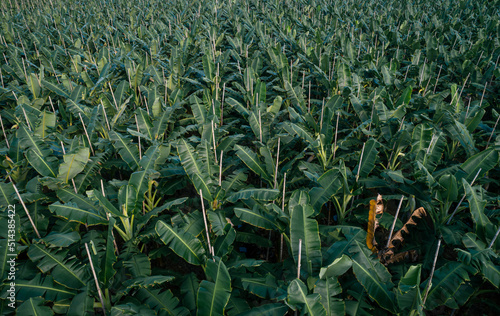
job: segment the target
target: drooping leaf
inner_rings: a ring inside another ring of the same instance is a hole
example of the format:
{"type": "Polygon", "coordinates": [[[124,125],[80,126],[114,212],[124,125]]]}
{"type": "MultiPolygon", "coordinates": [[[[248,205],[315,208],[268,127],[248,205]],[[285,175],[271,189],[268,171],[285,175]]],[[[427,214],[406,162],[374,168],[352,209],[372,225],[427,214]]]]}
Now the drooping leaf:
{"type": "Polygon", "coordinates": [[[318,182],[320,183],[321,187],[316,187],[311,189],[309,193],[311,198],[311,202],[316,212],[320,212],[322,207],[341,187],[341,181],[339,177],[339,173],[337,169],[330,169],[318,178],[318,182]]]}
{"type": "Polygon", "coordinates": [[[33,244],[29,247],[28,254],[29,258],[34,262],[38,261],[37,265],[40,270],[47,273],[51,270],[55,281],[71,289],[77,289],[86,285],[89,278],[83,265],[82,266],[77,258],[66,258],[67,250],[57,252],[57,251],[50,250],[46,247],[40,244],[33,244]]]}
{"type": "Polygon", "coordinates": [[[54,313],[51,309],[50,307],[44,305],[44,299],[39,297],[32,297],[26,301],[17,308],[17,313],[21,315],[32,316],[45,316],[54,315],[54,313]]]}
{"type": "Polygon", "coordinates": [[[471,187],[463,178],[462,181],[469,203],[470,211],[475,224],[475,229],[476,233],[481,239],[485,241],[490,238],[495,234],[495,228],[485,213],[486,202],[483,197],[483,192],[481,188],[477,189],[479,187],[471,187]]]}
{"type": "Polygon", "coordinates": [[[344,254],[339,258],[335,259],[331,264],[326,267],[322,267],[319,274],[320,279],[324,279],[343,275],[347,270],[351,268],[352,264],[352,260],[347,256],[344,254]]]}
{"type": "Polygon", "coordinates": [[[279,190],[275,189],[244,189],[230,195],[226,200],[233,203],[239,200],[243,200],[252,199],[259,201],[271,201],[276,199],[279,195],[279,190]]]}
{"type": "Polygon", "coordinates": [[[108,288],[109,283],[111,279],[116,273],[116,271],[113,266],[116,263],[117,259],[115,252],[114,241],[115,239],[113,235],[113,229],[116,221],[112,216],[109,220],[107,237],[105,253],[101,261],[101,266],[100,279],[103,283],[105,288],[108,288]]]}
{"type": "Polygon", "coordinates": [[[477,179],[481,179],[484,175],[486,173],[497,165],[499,160],[499,156],[498,152],[492,148],[485,150],[480,152],[474,155],[465,161],[460,167],[468,174],[465,178],[467,182],[471,183],[474,178],[477,174],[477,179]],[[479,173],[479,168],[481,170],[479,173]]]}
{"type": "Polygon", "coordinates": [[[260,277],[258,276],[254,276],[246,278],[241,278],[241,282],[245,290],[259,297],[266,299],[274,299],[277,295],[278,292],[276,280],[270,273],[265,276],[260,277]]]}
{"type": "Polygon", "coordinates": [[[30,149],[26,152],[26,157],[31,166],[41,175],[44,176],[56,177],[58,172],[56,172],[58,165],[58,161],[56,157],[52,156],[45,156],[40,155],[37,151],[30,149]]]}
{"type": "Polygon", "coordinates": [[[81,239],[79,234],[77,232],[73,231],[72,232],[60,233],[52,233],[44,237],[43,240],[47,243],[53,247],[67,247],[73,244],[81,239]]]}
{"type": "Polygon", "coordinates": [[[68,315],[80,315],[84,316],[85,315],[94,312],[94,299],[86,286],[83,291],[75,296],[71,301],[68,312],[68,315]]]}
{"type": "Polygon", "coordinates": [[[396,297],[399,307],[403,310],[409,313],[416,311],[419,315],[423,314],[422,302],[422,298],[420,290],[421,269],[421,265],[416,265],[410,267],[404,276],[400,281],[398,287],[396,291],[396,297]]]}
{"type": "Polygon", "coordinates": [[[236,145],[235,148],[237,151],[237,155],[245,164],[248,168],[268,182],[272,181],[271,177],[262,166],[262,164],[259,159],[257,155],[249,149],[240,145],[236,145]]]}
{"type": "Polygon", "coordinates": [[[173,294],[170,290],[168,290],[161,292],[161,289],[140,288],[137,292],[137,298],[148,306],[156,311],[161,314],[166,312],[166,315],[178,316],[185,316],[189,315],[188,309],[179,305],[179,301],[173,294]]]}
{"type": "Polygon", "coordinates": [[[342,292],[342,289],[336,277],[327,277],[327,278],[319,280],[315,283],[314,292],[320,294],[321,297],[320,302],[324,307],[326,311],[326,316],[341,315],[345,314],[345,303],[339,298],[334,297],[342,292]]]}
{"type": "Polygon", "coordinates": [[[124,137],[118,133],[114,131],[110,131],[109,135],[110,139],[122,158],[133,171],[137,170],[140,166],[139,161],[139,153],[138,149],[135,145],[131,144],[132,140],[124,137]]]}
{"type": "Polygon", "coordinates": [[[394,294],[390,291],[393,285],[390,281],[391,277],[390,273],[387,270],[380,262],[372,257],[371,251],[362,244],[356,241],[355,253],[352,257],[352,263],[353,271],[357,279],[363,286],[372,299],[373,299],[382,307],[391,312],[395,311],[394,307],[395,301],[394,294]]]}
{"type": "Polygon", "coordinates": [[[146,254],[140,253],[136,253],[129,257],[129,260],[123,261],[123,264],[128,270],[134,278],[147,277],[151,275],[151,265],[150,258],[146,254]]]}
{"type": "Polygon", "coordinates": [[[257,208],[252,209],[242,208],[234,208],[235,215],[242,221],[254,226],[265,229],[272,230],[276,229],[275,219],[271,216],[263,211],[262,211],[257,208]]]}
{"type": "Polygon", "coordinates": [[[177,145],[177,150],[183,166],[190,179],[195,187],[197,192],[202,191],[204,198],[211,202],[213,201],[213,199],[210,188],[212,184],[211,174],[206,170],[205,166],[202,165],[198,155],[191,145],[187,143],[186,139],[181,139],[177,145]]]}
{"type": "Polygon", "coordinates": [[[362,178],[367,177],[370,172],[374,169],[376,161],[378,156],[378,152],[377,148],[379,147],[379,143],[375,139],[371,138],[366,142],[364,149],[362,159],[360,155],[361,161],[357,168],[357,173],[358,177],[362,178]]]}
{"type": "Polygon", "coordinates": [[[64,156],[64,162],[59,165],[59,171],[57,177],[60,180],[66,183],[73,178],[84,169],[86,164],[89,160],[90,154],[89,148],[84,147],[79,149],[73,153],[69,153],[64,156]]]}
{"type": "Polygon", "coordinates": [[[299,240],[302,240],[301,251],[301,262],[302,268],[310,275],[311,275],[320,268],[322,259],[321,248],[321,243],[319,235],[318,224],[316,220],[310,217],[313,215],[314,211],[312,207],[308,205],[304,206],[298,205],[292,209],[290,228],[290,239],[292,252],[295,262],[298,262],[299,250],[299,240]]]}
{"type": "Polygon", "coordinates": [[[31,297],[35,297],[39,296],[43,297],[47,300],[54,301],[73,298],[77,292],[64,286],[54,282],[54,278],[50,275],[44,276],[41,274],[36,274],[34,278],[29,280],[16,279],[16,299],[23,301],[27,300],[31,297]]]}
{"type": "Polygon", "coordinates": [[[167,224],[162,221],[158,221],[156,225],[156,231],[162,241],[167,245],[177,254],[185,260],[190,263],[196,265],[201,265],[205,251],[202,246],[201,242],[195,237],[189,233],[183,231],[179,229],[173,227],[167,224]]]}
{"type": "Polygon", "coordinates": [[[197,315],[224,315],[224,311],[230,297],[231,291],[231,278],[225,265],[221,259],[217,257],[214,257],[215,262],[211,260],[207,260],[207,265],[205,271],[208,280],[203,280],[200,284],[197,296],[197,315]]]}
{"type": "MultiPolygon", "coordinates": [[[[430,290],[426,301],[425,308],[431,310],[441,305],[454,302],[461,293],[457,292],[462,284],[470,280],[469,274],[470,275],[476,274],[476,269],[466,264],[454,261],[450,261],[440,268],[435,270],[432,281],[432,286],[430,290]]],[[[420,285],[422,289],[426,289],[429,279],[420,285]]]]}
{"type": "Polygon", "coordinates": [[[59,216],[68,220],[69,221],[78,222],[83,224],[92,225],[97,225],[107,223],[107,218],[97,210],[91,210],[80,208],[76,203],[70,202],[62,204],[58,201],[48,206],[51,212],[55,212],[59,216]]]}
{"type": "Polygon", "coordinates": [[[294,279],[290,284],[288,288],[288,304],[296,309],[298,308],[305,313],[312,316],[315,315],[326,315],[326,311],[324,307],[321,303],[321,295],[318,293],[312,294],[308,294],[307,288],[305,284],[299,279],[294,279]]]}

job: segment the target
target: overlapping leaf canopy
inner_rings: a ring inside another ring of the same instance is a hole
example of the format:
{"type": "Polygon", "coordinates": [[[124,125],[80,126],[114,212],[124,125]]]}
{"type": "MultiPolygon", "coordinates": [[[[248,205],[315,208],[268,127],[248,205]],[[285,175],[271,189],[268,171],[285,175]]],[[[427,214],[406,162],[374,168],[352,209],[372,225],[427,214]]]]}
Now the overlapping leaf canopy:
{"type": "MultiPolygon", "coordinates": [[[[500,1],[339,1],[276,1],[256,0],[184,1],[79,1],[42,0],[3,2],[0,26],[0,110],[2,129],[0,140],[0,254],[1,298],[9,296],[9,260],[16,253],[16,308],[19,315],[86,314],[91,313],[157,315],[283,315],[294,310],[313,315],[423,314],[434,309],[469,313],[498,295],[500,279],[499,238],[499,120],[500,1]],[[383,215],[369,217],[369,204],[380,192],[383,215]],[[377,241],[380,254],[368,250],[368,242],[377,241]],[[404,196],[398,216],[394,219],[400,197],[404,196]]],[[[2,299],[0,309],[4,314],[15,313],[2,299]]]]}

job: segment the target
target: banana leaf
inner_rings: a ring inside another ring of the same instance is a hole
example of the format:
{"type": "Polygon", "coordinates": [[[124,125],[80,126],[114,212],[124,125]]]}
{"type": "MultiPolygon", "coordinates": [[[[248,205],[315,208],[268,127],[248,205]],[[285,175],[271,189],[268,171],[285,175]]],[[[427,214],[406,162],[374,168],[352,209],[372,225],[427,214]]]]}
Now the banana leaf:
{"type": "Polygon", "coordinates": [[[330,316],[337,315],[345,315],[345,305],[344,301],[339,298],[334,298],[334,296],[338,295],[343,291],[336,277],[327,277],[327,278],[319,280],[315,283],[314,292],[320,294],[321,297],[320,302],[324,307],[326,311],[326,315],[330,316]]]}
{"type": "Polygon", "coordinates": [[[302,239],[301,252],[301,262],[302,268],[311,276],[320,268],[322,260],[321,245],[319,234],[318,224],[316,220],[310,217],[314,214],[313,208],[309,205],[304,206],[298,205],[293,208],[291,215],[290,232],[290,240],[293,257],[295,262],[298,263],[299,249],[299,239],[302,239]]]}
{"type": "Polygon", "coordinates": [[[224,315],[225,308],[228,303],[231,293],[231,278],[225,265],[219,257],[214,257],[214,261],[210,260],[207,261],[205,272],[207,279],[201,282],[198,290],[197,299],[197,315],[224,315]]]}
{"type": "Polygon", "coordinates": [[[132,140],[125,138],[120,134],[114,131],[110,131],[109,135],[111,142],[112,140],[114,146],[122,158],[133,171],[137,170],[140,166],[139,161],[139,152],[137,146],[132,144],[132,140]]]}
{"type": "Polygon", "coordinates": [[[391,275],[385,267],[377,260],[373,258],[370,250],[362,243],[355,241],[356,247],[351,248],[351,251],[356,251],[352,256],[352,263],[353,271],[357,279],[363,286],[370,297],[374,300],[382,307],[390,312],[395,313],[395,295],[390,291],[393,286],[391,282],[391,275]]]}
{"type": "Polygon", "coordinates": [[[64,162],[59,165],[59,171],[57,177],[60,180],[66,183],[73,178],[78,174],[84,170],[85,166],[89,159],[90,155],[89,148],[81,148],[74,152],[64,155],[64,162]]]}
{"type": "Polygon", "coordinates": [[[50,307],[44,305],[45,300],[40,297],[32,297],[19,306],[16,311],[16,314],[28,316],[45,316],[54,315],[54,313],[50,307]]]}
{"type": "Polygon", "coordinates": [[[237,156],[243,161],[246,166],[256,174],[264,179],[270,183],[273,181],[271,177],[262,166],[262,164],[256,154],[246,147],[241,146],[237,144],[235,147],[237,156]]]}
{"type": "Polygon", "coordinates": [[[321,303],[321,295],[317,293],[313,294],[308,294],[307,288],[305,284],[299,279],[294,279],[288,287],[288,295],[287,299],[288,305],[292,307],[295,310],[300,309],[304,313],[312,316],[321,315],[326,315],[326,311],[324,307],[321,303]]]}
{"type": "Polygon", "coordinates": [[[62,204],[58,201],[48,206],[49,210],[59,216],[73,222],[78,222],[84,224],[91,225],[95,225],[104,224],[108,222],[105,216],[101,214],[101,212],[97,210],[91,210],[80,208],[76,203],[70,202],[62,204]]]}
{"type": "MultiPolygon", "coordinates": [[[[471,266],[456,261],[446,262],[446,264],[435,271],[432,281],[432,286],[428,294],[425,306],[425,309],[432,310],[441,305],[455,303],[459,296],[463,295],[459,289],[463,283],[470,281],[470,275],[473,275],[478,271],[471,266]]],[[[420,285],[421,289],[426,289],[429,280],[426,281],[420,285]]]]}
{"type": "Polygon", "coordinates": [[[199,265],[202,263],[205,251],[202,246],[201,242],[195,237],[189,233],[182,231],[167,224],[162,221],[158,221],[156,224],[156,231],[161,240],[175,252],[175,253],[188,262],[195,265],[199,265]]]}
{"type": "Polygon", "coordinates": [[[188,309],[182,306],[179,306],[179,301],[173,294],[170,290],[168,290],[161,292],[161,289],[140,288],[135,295],[136,295],[139,300],[151,308],[155,310],[160,314],[165,313],[165,311],[167,315],[178,316],[185,316],[190,315],[188,309]]]}
{"type": "Polygon", "coordinates": [[[51,250],[40,244],[33,244],[29,247],[28,254],[29,258],[34,262],[38,261],[37,265],[40,270],[47,273],[52,270],[51,276],[52,275],[55,281],[71,289],[77,289],[85,286],[90,278],[86,270],[77,258],[66,258],[68,251],[66,250],[61,251],[51,250]]]}

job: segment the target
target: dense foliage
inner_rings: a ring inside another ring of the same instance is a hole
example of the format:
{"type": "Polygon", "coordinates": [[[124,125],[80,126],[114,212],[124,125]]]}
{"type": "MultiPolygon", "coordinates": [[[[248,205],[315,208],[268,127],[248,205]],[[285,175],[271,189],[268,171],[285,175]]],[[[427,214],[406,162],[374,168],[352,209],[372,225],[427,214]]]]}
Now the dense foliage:
{"type": "Polygon", "coordinates": [[[500,278],[500,221],[499,112],[500,1],[294,0],[174,0],[42,1],[14,0],[1,2],[0,58],[0,97],[2,132],[0,147],[0,265],[2,314],[15,314],[8,301],[8,205],[16,206],[16,303],[18,315],[87,314],[192,315],[282,315],[295,312],[313,315],[367,315],[445,313],[455,310],[497,315],[500,278]]]}

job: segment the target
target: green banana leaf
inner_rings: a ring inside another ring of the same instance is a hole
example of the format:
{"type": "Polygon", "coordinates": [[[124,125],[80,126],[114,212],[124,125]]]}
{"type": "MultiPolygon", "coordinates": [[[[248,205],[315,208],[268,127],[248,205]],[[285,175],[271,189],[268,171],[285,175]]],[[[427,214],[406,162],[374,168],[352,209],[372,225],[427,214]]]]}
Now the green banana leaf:
{"type": "Polygon", "coordinates": [[[319,280],[315,283],[314,292],[320,294],[321,297],[320,302],[324,307],[326,311],[326,315],[330,316],[337,315],[345,315],[345,305],[344,301],[339,298],[334,298],[334,296],[339,295],[342,291],[341,286],[336,277],[327,277],[327,278],[319,280]]]}
{"type": "Polygon", "coordinates": [[[485,214],[485,210],[486,202],[483,196],[483,190],[481,187],[477,186],[473,188],[463,178],[462,181],[469,204],[469,206],[472,217],[475,224],[475,231],[478,237],[479,237],[484,241],[491,240],[496,230],[493,224],[485,214]]]}
{"type": "Polygon", "coordinates": [[[397,302],[400,309],[404,311],[408,314],[414,313],[418,315],[425,315],[423,311],[422,304],[422,298],[420,290],[421,271],[422,265],[415,265],[410,267],[404,276],[400,281],[398,285],[397,289],[395,289],[396,297],[397,302]]]}
{"type": "Polygon", "coordinates": [[[88,225],[95,225],[104,224],[108,222],[104,214],[103,216],[100,211],[95,210],[91,210],[80,208],[76,203],[70,202],[62,204],[58,201],[48,206],[49,210],[56,213],[60,217],[64,218],[72,222],[76,222],[88,225]]]}
{"type": "Polygon", "coordinates": [[[151,275],[151,265],[150,258],[146,254],[140,253],[130,253],[129,260],[123,261],[123,266],[126,267],[129,272],[133,278],[140,278],[147,277],[151,275]]]}
{"type": "Polygon", "coordinates": [[[87,197],[80,194],[73,192],[75,191],[71,188],[63,188],[57,191],[56,192],[56,193],[60,200],[66,203],[71,202],[75,203],[78,207],[85,209],[88,209],[97,211],[98,209],[98,205],[87,197]]]}
{"type": "Polygon", "coordinates": [[[117,209],[115,207],[107,198],[103,196],[103,194],[99,191],[95,189],[93,191],[94,196],[98,199],[100,205],[106,214],[107,213],[115,215],[113,216],[122,217],[127,217],[117,209]]]}
{"type": "Polygon", "coordinates": [[[14,187],[13,187],[12,183],[7,183],[1,182],[0,185],[0,205],[2,205],[6,208],[9,205],[13,205],[14,202],[13,197],[15,193],[14,187]]]}
{"type": "Polygon", "coordinates": [[[288,295],[287,299],[288,305],[292,307],[295,310],[300,309],[303,314],[307,314],[312,316],[321,315],[326,315],[326,311],[324,307],[321,303],[321,295],[318,293],[312,294],[308,294],[307,288],[305,284],[299,279],[294,279],[288,287],[288,295]]]}
{"type": "Polygon", "coordinates": [[[166,313],[166,315],[179,316],[185,316],[190,315],[188,309],[182,306],[179,306],[179,301],[173,294],[170,290],[168,290],[161,292],[161,289],[140,288],[135,295],[140,301],[156,311],[160,314],[166,313]]]}
{"type": "Polygon", "coordinates": [[[463,170],[468,174],[465,178],[468,183],[471,183],[474,178],[477,174],[477,179],[481,179],[484,175],[498,164],[499,158],[499,154],[497,150],[491,148],[480,152],[474,155],[465,161],[461,166],[462,170],[463,170]],[[481,170],[478,175],[479,168],[481,168],[481,170]]]}
{"type": "Polygon", "coordinates": [[[188,262],[195,265],[200,265],[203,261],[205,251],[200,241],[194,236],[189,233],[173,227],[162,221],[158,221],[155,228],[158,235],[163,242],[168,246],[178,255],[188,262]]]}
{"type": "Polygon", "coordinates": [[[75,231],[70,231],[72,232],[58,233],[51,233],[48,235],[42,238],[43,241],[52,247],[67,247],[81,240],[81,238],[79,234],[75,231]]]}
{"type": "Polygon", "coordinates": [[[225,265],[219,257],[213,257],[214,261],[210,260],[207,260],[207,264],[205,269],[205,273],[207,277],[207,280],[203,280],[200,284],[197,296],[197,315],[224,315],[225,308],[228,303],[231,293],[231,278],[225,265]]]}
{"type": "Polygon", "coordinates": [[[302,239],[301,252],[301,269],[305,270],[310,277],[320,268],[322,260],[321,246],[321,242],[319,234],[318,224],[316,220],[310,217],[314,214],[313,208],[309,205],[298,205],[293,208],[291,213],[290,234],[290,240],[293,257],[295,262],[298,263],[299,249],[299,239],[302,239]]]}
{"type": "Polygon", "coordinates": [[[278,198],[280,193],[278,189],[245,189],[234,193],[230,195],[227,199],[228,202],[234,203],[239,200],[244,200],[253,199],[259,201],[272,201],[278,198]]]}
{"type": "Polygon", "coordinates": [[[137,146],[132,144],[132,140],[125,138],[120,134],[112,130],[109,133],[110,140],[112,141],[114,146],[122,158],[127,164],[130,168],[130,169],[134,171],[140,168],[139,159],[139,152],[137,146]]]}
{"type": "Polygon", "coordinates": [[[94,312],[94,299],[89,290],[86,286],[83,291],[71,299],[69,308],[67,312],[68,315],[73,315],[84,316],[94,312]]]}
{"type": "Polygon", "coordinates": [[[63,285],[68,288],[73,289],[77,289],[86,285],[90,278],[86,270],[77,258],[66,258],[68,250],[58,251],[49,249],[43,245],[39,244],[33,244],[29,246],[28,254],[29,258],[34,262],[38,261],[37,265],[40,270],[46,273],[50,272],[56,282],[63,285]]]}
{"type": "Polygon", "coordinates": [[[479,239],[477,235],[471,232],[469,232],[464,235],[462,239],[462,243],[473,253],[475,253],[473,262],[480,270],[483,275],[491,284],[497,288],[500,288],[500,266],[496,265],[491,258],[492,257],[496,258],[497,257],[494,253],[491,248],[487,249],[487,245],[479,239]]]}
{"type": "Polygon", "coordinates": [[[371,256],[371,251],[363,244],[358,241],[355,241],[356,247],[351,248],[351,251],[356,251],[352,256],[352,265],[353,271],[357,279],[363,286],[370,297],[374,300],[382,307],[390,312],[395,313],[395,295],[390,291],[393,286],[391,282],[391,275],[387,269],[377,260],[371,256]]]}
{"type": "Polygon", "coordinates": [[[77,293],[75,290],[72,290],[57,283],[55,283],[53,277],[50,275],[45,276],[41,274],[36,274],[33,279],[27,280],[20,279],[16,279],[16,299],[20,301],[25,301],[32,297],[36,297],[40,296],[50,301],[56,301],[64,299],[69,299],[74,297],[77,293]]]}
{"type": "Polygon", "coordinates": [[[110,216],[108,227],[107,237],[106,244],[105,252],[102,258],[100,263],[101,267],[101,270],[99,274],[99,279],[102,281],[104,288],[108,288],[110,281],[117,272],[113,266],[117,261],[117,257],[115,253],[113,230],[116,220],[110,216]]]}
{"type": "Polygon", "coordinates": [[[48,112],[44,110],[44,111],[40,113],[40,121],[34,132],[35,135],[37,135],[43,139],[49,134],[47,133],[49,128],[54,128],[56,124],[56,115],[53,113],[48,112]]]}
{"type": "Polygon", "coordinates": [[[73,178],[78,174],[84,170],[85,166],[88,161],[90,156],[90,152],[89,148],[81,148],[74,152],[64,155],[64,162],[59,165],[59,171],[57,177],[60,180],[66,183],[73,178]]]}
{"type": "Polygon", "coordinates": [[[196,152],[191,145],[187,143],[186,139],[181,139],[177,145],[177,150],[183,166],[191,181],[195,187],[197,192],[202,191],[204,198],[211,202],[214,200],[211,193],[211,188],[213,184],[212,175],[211,171],[216,169],[212,168],[208,165],[202,164],[196,152]]]}
{"type": "Polygon", "coordinates": [[[311,198],[311,202],[316,212],[320,212],[322,207],[333,195],[337,193],[342,186],[341,178],[339,178],[340,174],[338,169],[330,169],[318,178],[318,181],[321,187],[316,187],[311,189],[309,194],[311,198]]]}
{"type": "MultiPolygon", "coordinates": [[[[452,304],[457,305],[455,301],[465,294],[459,290],[463,283],[470,281],[470,275],[474,275],[477,271],[474,267],[455,261],[450,261],[440,268],[435,270],[432,281],[432,286],[428,294],[425,306],[425,309],[432,310],[441,305],[448,304],[452,304]]],[[[425,289],[427,287],[429,280],[427,280],[420,285],[421,289],[425,289]]]]}
{"type": "Polygon", "coordinates": [[[256,174],[261,177],[269,183],[273,182],[271,177],[262,166],[263,165],[256,154],[246,147],[241,146],[237,144],[235,147],[237,156],[243,161],[246,166],[256,174]]]}
{"type": "Polygon", "coordinates": [[[20,315],[33,316],[45,316],[54,315],[54,313],[50,307],[44,305],[45,301],[42,297],[32,297],[19,306],[16,311],[16,314],[20,315]]]}
{"type": "Polygon", "coordinates": [[[348,270],[352,267],[352,261],[349,257],[344,254],[339,258],[336,259],[330,264],[326,267],[322,267],[319,274],[320,279],[326,279],[332,277],[340,276],[344,274],[348,270]]]}
{"type": "Polygon", "coordinates": [[[47,157],[51,155],[51,151],[48,147],[43,141],[40,137],[34,134],[22,123],[17,131],[17,137],[19,140],[22,148],[28,148],[35,152],[38,157],[47,157]]]}
{"type": "Polygon", "coordinates": [[[370,138],[365,145],[361,162],[357,167],[355,172],[359,178],[366,178],[369,174],[374,168],[378,156],[378,152],[377,148],[381,145],[374,139],[370,138]]]}
{"type": "Polygon", "coordinates": [[[201,126],[207,123],[207,120],[208,112],[205,106],[199,98],[195,96],[191,96],[189,100],[191,108],[193,115],[196,120],[197,123],[201,126]]]}
{"type": "Polygon", "coordinates": [[[234,208],[235,215],[242,221],[254,226],[265,229],[269,230],[273,230],[277,229],[275,221],[277,220],[271,216],[263,211],[259,210],[258,206],[256,206],[252,209],[242,208],[234,208]]]}
{"type": "Polygon", "coordinates": [[[265,304],[258,307],[253,308],[250,310],[240,313],[236,315],[243,316],[258,316],[263,315],[282,316],[286,315],[289,309],[285,304],[281,303],[272,303],[268,304],[265,304]]]}
{"type": "Polygon", "coordinates": [[[58,167],[58,161],[56,157],[52,156],[41,156],[36,150],[29,149],[26,153],[26,157],[29,163],[39,174],[43,176],[56,177],[57,173],[56,171],[58,167]]]}
{"type": "Polygon", "coordinates": [[[140,132],[148,137],[148,140],[152,141],[155,138],[153,132],[153,125],[150,118],[149,114],[145,111],[143,109],[139,108],[136,112],[138,126],[140,132]]]}

